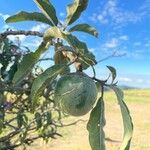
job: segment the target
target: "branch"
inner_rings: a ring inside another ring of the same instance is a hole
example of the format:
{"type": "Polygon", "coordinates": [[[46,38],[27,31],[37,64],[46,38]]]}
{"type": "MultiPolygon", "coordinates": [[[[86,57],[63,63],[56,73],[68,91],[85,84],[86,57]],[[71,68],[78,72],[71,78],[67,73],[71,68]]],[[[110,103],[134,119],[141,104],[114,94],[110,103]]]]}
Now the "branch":
{"type": "Polygon", "coordinates": [[[43,37],[43,33],[36,31],[26,31],[22,30],[16,31],[9,30],[11,31],[6,31],[2,33],[0,33],[0,39],[5,39],[7,36],[12,35],[21,35],[30,36],[34,36],[43,37]]]}
{"type": "Polygon", "coordinates": [[[117,54],[117,51],[115,51],[110,55],[109,55],[106,57],[98,61],[97,60],[97,64],[104,61],[109,59],[113,57],[121,57],[127,55],[125,53],[121,54],[117,54]]]}

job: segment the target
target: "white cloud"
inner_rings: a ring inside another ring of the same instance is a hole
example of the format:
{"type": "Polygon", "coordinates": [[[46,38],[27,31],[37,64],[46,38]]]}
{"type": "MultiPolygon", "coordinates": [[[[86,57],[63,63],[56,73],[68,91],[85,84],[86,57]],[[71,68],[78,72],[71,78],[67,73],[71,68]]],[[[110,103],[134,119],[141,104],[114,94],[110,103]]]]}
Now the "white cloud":
{"type": "Polygon", "coordinates": [[[144,80],[142,79],[137,79],[137,83],[144,83],[144,80]]]}
{"type": "Polygon", "coordinates": [[[2,19],[5,20],[11,15],[5,14],[0,13],[0,17],[4,18],[2,19]]]}
{"type": "Polygon", "coordinates": [[[118,78],[118,81],[126,82],[130,82],[134,81],[130,78],[126,77],[122,77],[118,78]]]}
{"type": "Polygon", "coordinates": [[[89,48],[89,51],[94,52],[96,49],[97,48],[89,48]]]}
{"type": "Polygon", "coordinates": [[[145,0],[145,2],[143,2],[143,5],[139,7],[135,10],[129,10],[131,11],[121,8],[121,6],[118,0],[108,0],[103,5],[99,13],[98,14],[94,13],[90,18],[92,21],[98,21],[102,24],[112,24],[117,26],[118,27],[124,26],[129,23],[136,23],[140,21],[145,17],[146,17],[150,14],[150,10],[148,6],[150,6],[150,0],[145,0]]]}
{"type": "Polygon", "coordinates": [[[127,35],[123,35],[118,38],[121,40],[127,41],[128,40],[128,36],[127,35]]]}
{"type": "Polygon", "coordinates": [[[20,42],[21,42],[25,41],[26,37],[25,35],[14,35],[16,36],[13,35],[9,35],[8,38],[12,41],[16,41],[19,37],[20,42]]]}
{"type": "Polygon", "coordinates": [[[118,39],[114,38],[111,39],[111,40],[105,43],[105,47],[108,48],[116,48],[118,45],[118,41],[119,43],[118,39]]]}
{"type": "Polygon", "coordinates": [[[60,17],[64,17],[65,15],[65,13],[61,12],[59,14],[60,17]]]}
{"type": "Polygon", "coordinates": [[[136,42],[132,45],[136,46],[140,46],[141,44],[141,42],[136,42]]]}
{"type": "Polygon", "coordinates": [[[145,47],[150,47],[150,42],[148,41],[145,45],[145,47]]]}
{"type": "Polygon", "coordinates": [[[106,24],[110,21],[104,17],[104,16],[100,14],[100,15],[97,16],[97,18],[102,24],[106,24]]]}
{"type": "Polygon", "coordinates": [[[36,31],[41,32],[50,26],[46,25],[47,24],[39,24],[37,25],[32,27],[31,30],[32,31],[36,31]]]}

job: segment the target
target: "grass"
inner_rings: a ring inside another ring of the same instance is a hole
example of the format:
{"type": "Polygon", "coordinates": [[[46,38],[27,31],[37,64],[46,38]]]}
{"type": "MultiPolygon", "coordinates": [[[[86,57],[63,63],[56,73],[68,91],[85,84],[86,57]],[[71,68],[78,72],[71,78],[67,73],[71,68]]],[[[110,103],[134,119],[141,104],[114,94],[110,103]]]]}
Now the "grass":
{"type": "MultiPolygon", "coordinates": [[[[130,110],[131,115],[133,119],[134,127],[134,131],[133,138],[131,146],[131,150],[149,150],[150,148],[150,137],[149,139],[150,133],[150,90],[126,90],[125,92],[124,90],[125,96],[125,100],[130,110]]],[[[79,118],[73,117],[69,117],[64,119],[64,123],[70,123],[75,121],[76,120],[80,119],[84,120],[79,122],[75,125],[69,126],[62,129],[60,129],[60,133],[62,133],[63,137],[59,138],[58,139],[49,141],[49,143],[45,145],[42,140],[35,142],[32,146],[27,149],[30,150],[36,150],[40,149],[45,150],[64,150],[62,149],[69,150],[91,150],[88,141],[88,133],[86,129],[86,124],[89,117],[89,114],[79,118]]],[[[105,100],[106,122],[105,131],[107,140],[106,143],[106,149],[109,150],[115,150],[119,148],[123,134],[122,117],[121,119],[120,110],[118,104],[116,103],[116,99],[115,95],[111,92],[106,92],[105,95],[105,100]]]]}

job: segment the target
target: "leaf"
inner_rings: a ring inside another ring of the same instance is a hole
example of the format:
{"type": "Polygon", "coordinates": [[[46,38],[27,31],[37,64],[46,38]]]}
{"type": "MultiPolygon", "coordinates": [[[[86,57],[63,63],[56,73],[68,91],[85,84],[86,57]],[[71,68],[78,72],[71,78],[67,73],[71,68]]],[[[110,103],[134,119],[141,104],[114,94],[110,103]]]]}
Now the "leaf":
{"type": "Polygon", "coordinates": [[[55,78],[59,73],[61,73],[65,67],[67,65],[63,65],[61,64],[59,65],[55,65],[47,69],[34,80],[31,90],[31,96],[33,104],[36,102],[42,91],[46,88],[47,84],[49,84],[51,80],[55,78]]]}
{"type": "Polygon", "coordinates": [[[13,64],[8,72],[8,80],[11,81],[12,81],[13,78],[15,73],[16,73],[17,69],[18,61],[15,61],[17,62],[13,62],[15,63],[13,64]]]}
{"type": "Polygon", "coordinates": [[[51,21],[45,17],[42,13],[36,12],[29,13],[29,12],[22,11],[17,14],[9,17],[4,21],[7,23],[17,22],[26,21],[36,21],[44,23],[51,25],[53,25],[51,21]]]}
{"type": "Polygon", "coordinates": [[[46,114],[47,124],[48,127],[51,123],[52,125],[52,114],[49,110],[46,114]]]}
{"type": "Polygon", "coordinates": [[[89,66],[90,65],[95,65],[96,63],[95,57],[92,53],[91,51],[90,53],[87,47],[86,43],[82,42],[83,41],[78,40],[78,38],[70,34],[66,34],[68,35],[65,35],[65,38],[66,40],[76,52],[80,54],[79,57],[80,55],[79,59],[82,64],[83,69],[87,69],[89,66]]]}
{"type": "Polygon", "coordinates": [[[88,4],[88,0],[74,0],[74,2],[73,3],[68,5],[67,8],[67,18],[65,20],[66,24],[69,25],[76,21],[80,16],[82,12],[86,9],[88,4]]]}
{"type": "Polygon", "coordinates": [[[107,66],[107,67],[110,71],[112,75],[112,82],[115,80],[116,76],[116,69],[115,68],[111,66],[107,66]]]}
{"type": "Polygon", "coordinates": [[[85,24],[80,24],[76,25],[69,29],[69,32],[78,31],[84,32],[94,36],[97,37],[98,37],[98,33],[95,28],[90,26],[91,25],[85,24]]]}
{"type": "Polygon", "coordinates": [[[95,56],[90,52],[88,50],[86,43],[82,42],[83,41],[77,40],[79,39],[68,32],[64,31],[63,31],[60,29],[56,27],[51,27],[51,28],[47,30],[44,34],[44,40],[49,40],[53,38],[58,38],[66,40],[76,53],[79,53],[81,58],[80,59],[80,60],[83,64],[83,69],[89,68],[87,67],[90,65],[95,65],[96,63],[95,56]]]}
{"type": "Polygon", "coordinates": [[[13,82],[15,85],[20,83],[24,78],[25,77],[29,74],[34,66],[38,61],[40,57],[41,54],[47,50],[48,46],[47,48],[47,43],[42,42],[41,44],[35,52],[31,52],[31,53],[25,55],[22,60],[20,64],[18,65],[18,69],[14,76],[13,81],[13,82]]]}
{"type": "Polygon", "coordinates": [[[41,0],[34,0],[34,1],[38,6],[39,8],[47,18],[51,21],[53,25],[57,26],[58,22],[58,20],[56,14],[55,8],[53,6],[48,0],[43,0],[45,1],[41,0]]]}
{"type": "Polygon", "coordinates": [[[16,116],[18,128],[21,128],[23,124],[23,114],[19,111],[17,114],[17,118],[16,116]]]}
{"type": "Polygon", "coordinates": [[[87,125],[87,129],[89,133],[89,140],[92,150],[105,150],[105,135],[103,129],[105,125],[104,108],[104,102],[102,97],[101,96],[98,100],[98,101],[95,107],[92,111],[90,115],[89,121],[88,121],[87,125]]]}
{"type": "Polygon", "coordinates": [[[132,138],[133,132],[133,126],[132,119],[130,115],[130,113],[127,106],[124,101],[123,98],[124,100],[124,95],[122,91],[122,90],[115,86],[110,86],[114,91],[117,97],[118,103],[119,103],[122,115],[124,128],[124,133],[123,140],[121,145],[120,150],[129,150],[130,148],[130,143],[132,138]]]}
{"type": "MultiPolygon", "coordinates": [[[[67,57],[64,56],[61,50],[61,46],[57,46],[56,44],[55,49],[54,60],[55,64],[67,64],[68,62],[68,61],[67,57]]],[[[70,72],[70,69],[68,65],[63,71],[62,73],[61,71],[61,75],[65,74],[70,72]]]]}
{"type": "Polygon", "coordinates": [[[38,112],[36,112],[35,115],[36,128],[37,130],[42,127],[42,117],[40,113],[38,112]]]}
{"type": "Polygon", "coordinates": [[[44,40],[48,40],[53,38],[57,38],[64,39],[65,34],[69,34],[69,33],[62,31],[58,28],[56,27],[52,27],[48,29],[44,34],[44,40]]]}

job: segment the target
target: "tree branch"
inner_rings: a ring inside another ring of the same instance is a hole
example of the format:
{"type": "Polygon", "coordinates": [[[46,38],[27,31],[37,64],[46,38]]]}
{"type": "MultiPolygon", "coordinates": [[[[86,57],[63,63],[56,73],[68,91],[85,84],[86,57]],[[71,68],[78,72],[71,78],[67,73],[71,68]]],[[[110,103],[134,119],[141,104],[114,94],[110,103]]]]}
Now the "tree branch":
{"type": "Polygon", "coordinates": [[[11,31],[6,31],[2,33],[0,33],[0,39],[5,39],[7,36],[12,35],[21,35],[30,36],[34,36],[43,37],[43,33],[36,31],[26,31],[22,30],[16,31],[9,30],[11,31]]]}

